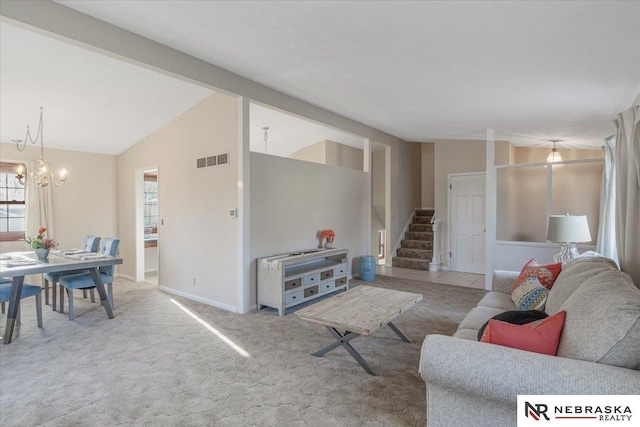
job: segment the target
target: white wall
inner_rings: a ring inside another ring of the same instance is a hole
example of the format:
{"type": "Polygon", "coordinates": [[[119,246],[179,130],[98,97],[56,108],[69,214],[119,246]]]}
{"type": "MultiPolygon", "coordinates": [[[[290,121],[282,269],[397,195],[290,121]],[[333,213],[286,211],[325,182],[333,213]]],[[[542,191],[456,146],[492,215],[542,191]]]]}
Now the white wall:
{"type": "Polygon", "coordinates": [[[449,257],[447,253],[450,251],[449,240],[448,179],[448,174],[470,172],[484,172],[486,168],[485,159],[486,159],[485,140],[436,140],[434,148],[434,183],[435,217],[441,219],[442,240],[441,245],[444,253],[442,260],[444,267],[449,267],[449,257]]]}
{"type": "Polygon", "coordinates": [[[365,192],[368,176],[365,172],[267,155],[251,152],[251,258],[252,262],[251,287],[251,304],[256,305],[255,258],[319,247],[318,231],[331,227],[336,233],[335,246],[349,249],[350,260],[368,253],[366,245],[368,231],[364,219],[370,209],[365,192]]]}
{"type": "Polygon", "coordinates": [[[329,140],[323,140],[316,143],[296,151],[288,157],[292,159],[307,161],[322,164],[347,168],[363,171],[363,161],[364,157],[363,150],[329,140]]]}
{"type": "MultiPolygon", "coordinates": [[[[50,149],[45,146],[45,158],[55,172],[64,167],[68,172],[68,179],[65,185],[53,188],[52,193],[54,224],[53,229],[55,234],[50,236],[60,243],[60,247],[65,248],[79,247],[85,235],[90,234],[106,237],[118,237],[117,218],[116,156],[55,149],[50,149]]],[[[36,160],[40,158],[40,147],[29,146],[22,152],[18,151],[13,143],[2,143],[0,147],[0,159],[4,161],[21,161],[36,160]]],[[[25,250],[24,242],[1,242],[0,251],[8,251],[25,250]]]]}
{"type": "Polygon", "coordinates": [[[371,219],[371,244],[370,255],[378,256],[378,231],[385,228],[385,177],[386,173],[385,168],[385,149],[371,152],[372,157],[371,166],[371,190],[372,194],[371,219]]]}
{"type": "Polygon", "coordinates": [[[118,157],[119,220],[121,240],[121,253],[125,260],[123,272],[130,276],[135,276],[136,255],[135,246],[135,213],[134,170],[158,165],[159,219],[165,223],[159,226],[159,239],[162,244],[159,253],[160,273],[158,286],[235,312],[237,303],[237,240],[236,219],[228,216],[229,209],[237,206],[237,102],[235,98],[219,93],[215,93],[131,148],[118,157]],[[196,169],[196,158],[229,152],[230,165],[200,169],[196,169]]]}
{"type": "Polygon", "coordinates": [[[322,164],[326,164],[326,140],[324,140],[308,146],[296,151],[289,156],[289,158],[297,160],[312,162],[322,164]]]}
{"type": "Polygon", "coordinates": [[[421,190],[420,207],[435,207],[435,202],[434,193],[435,187],[434,183],[435,171],[434,143],[423,143],[421,146],[421,174],[420,172],[421,180],[421,190]]]}
{"type": "Polygon", "coordinates": [[[329,165],[363,171],[364,151],[361,149],[342,144],[332,141],[326,140],[326,164],[329,165]]]}

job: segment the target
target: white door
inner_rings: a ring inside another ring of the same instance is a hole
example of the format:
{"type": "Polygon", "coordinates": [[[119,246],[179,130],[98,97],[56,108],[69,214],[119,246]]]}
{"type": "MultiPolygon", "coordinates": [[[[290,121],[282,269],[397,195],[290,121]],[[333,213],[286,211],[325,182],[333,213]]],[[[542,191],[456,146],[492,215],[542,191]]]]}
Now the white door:
{"type": "Polygon", "coordinates": [[[484,274],[485,250],[485,174],[456,175],[450,177],[450,200],[451,262],[451,270],[472,273],[484,274]]]}

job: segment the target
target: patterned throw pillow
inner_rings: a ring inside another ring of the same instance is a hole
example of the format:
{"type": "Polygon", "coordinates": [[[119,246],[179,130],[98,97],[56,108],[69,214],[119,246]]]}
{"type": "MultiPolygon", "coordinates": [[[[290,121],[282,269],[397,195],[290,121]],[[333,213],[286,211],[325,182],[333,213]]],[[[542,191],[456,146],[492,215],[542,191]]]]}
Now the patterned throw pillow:
{"type": "Polygon", "coordinates": [[[531,259],[523,268],[513,288],[514,290],[523,282],[531,276],[535,276],[538,278],[541,285],[550,290],[553,284],[560,273],[562,267],[562,263],[559,263],[544,265],[539,264],[536,259],[531,259]]]}
{"type": "Polygon", "coordinates": [[[541,284],[538,278],[534,275],[524,281],[512,292],[511,297],[515,304],[518,310],[543,310],[544,308],[549,291],[541,284]]]}

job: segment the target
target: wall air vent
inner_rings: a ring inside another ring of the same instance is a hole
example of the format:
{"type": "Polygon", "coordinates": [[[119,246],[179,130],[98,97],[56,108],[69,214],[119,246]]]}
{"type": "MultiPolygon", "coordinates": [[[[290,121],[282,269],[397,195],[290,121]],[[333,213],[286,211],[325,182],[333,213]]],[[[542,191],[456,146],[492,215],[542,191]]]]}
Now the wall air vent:
{"type": "Polygon", "coordinates": [[[228,153],[223,154],[217,155],[217,161],[218,165],[228,164],[228,153]]]}
{"type": "Polygon", "coordinates": [[[207,168],[222,165],[229,165],[229,153],[224,153],[222,154],[214,155],[201,158],[197,158],[197,168],[207,168]]]}

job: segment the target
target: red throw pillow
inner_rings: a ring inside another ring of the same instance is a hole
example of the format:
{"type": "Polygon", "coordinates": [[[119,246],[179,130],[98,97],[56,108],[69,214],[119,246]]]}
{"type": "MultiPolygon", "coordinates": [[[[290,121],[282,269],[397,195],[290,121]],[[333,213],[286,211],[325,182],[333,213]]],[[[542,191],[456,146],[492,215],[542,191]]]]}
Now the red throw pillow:
{"type": "Polygon", "coordinates": [[[566,314],[566,311],[561,311],[554,315],[547,318],[522,325],[513,324],[493,319],[489,320],[488,324],[482,336],[480,341],[504,346],[517,349],[550,355],[556,355],[563,326],[566,314]]]}
{"type": "Polygon", "coordinates": [[[536,259],[531,259],[522,269],[518,278],[513,288],[514,290],[523,282],[531,276],[536,276],[542,286],[549,290],[551,289],[562,268],[562,264],[559,263],[544,265],[539,264],[536,259]]]}

